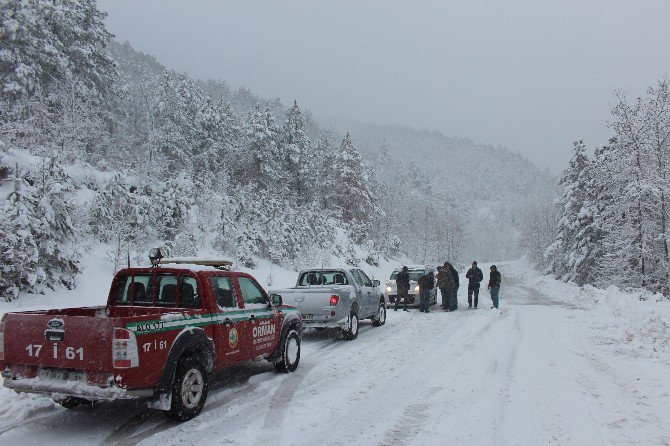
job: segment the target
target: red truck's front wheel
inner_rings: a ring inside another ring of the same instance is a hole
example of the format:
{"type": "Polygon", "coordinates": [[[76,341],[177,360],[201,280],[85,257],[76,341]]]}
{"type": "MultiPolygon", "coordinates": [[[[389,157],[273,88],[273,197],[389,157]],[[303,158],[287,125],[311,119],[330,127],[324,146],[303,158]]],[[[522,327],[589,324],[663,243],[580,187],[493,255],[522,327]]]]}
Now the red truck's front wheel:
{"type": "Polygon", "coordinates": [[[282,353],[281,360],[275,364],[275,369],[279,372],[285,373],[294,372],[298,367],[300,359],[300,354],[301,338],[299,334],[295,329],[291,329],[288,333],[282,346],[282,353]]]}
{"type": "Polygon", "coordinates": [[[172,394],[171,408],[168,414],[170,417],[179,421],[186,421],[198,415],[201,411],[207,397],[208,386],[206,373],[204,368],[199,360],[192,358],[188,358],[180,363],[176,371],[172,394]]]}

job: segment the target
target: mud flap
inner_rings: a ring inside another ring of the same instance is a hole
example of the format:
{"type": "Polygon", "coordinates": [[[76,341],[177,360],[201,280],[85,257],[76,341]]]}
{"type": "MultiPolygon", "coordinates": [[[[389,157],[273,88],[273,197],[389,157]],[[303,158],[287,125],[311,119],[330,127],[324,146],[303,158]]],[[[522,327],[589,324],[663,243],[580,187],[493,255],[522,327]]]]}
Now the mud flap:
{"type": "Polygon", "coordinates": [[[171,409],[171,405],[172,391],[165,393],[160,393],[155,397],[147,403],[147,406],[152,409],[160,410],[164,411],[168,411],[171,409]]]}

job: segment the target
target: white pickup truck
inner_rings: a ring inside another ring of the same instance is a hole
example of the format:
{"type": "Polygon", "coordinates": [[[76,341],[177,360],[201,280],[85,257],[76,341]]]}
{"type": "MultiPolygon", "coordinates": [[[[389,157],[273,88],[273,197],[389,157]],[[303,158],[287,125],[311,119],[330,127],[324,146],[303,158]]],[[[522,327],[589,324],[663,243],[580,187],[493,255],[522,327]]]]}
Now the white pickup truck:
{"type": "Polygon", "coordinates": [[[337,328],[341,330],[345,339],[350,340],[355,339],[358,334],[358,322],[363,319],[371,319],[374,326],[380,326],[384,324],[386,319],[386,306],[384,296],[379,287],[379,281],[370,279],[362,270],[354,268],[326,268],[300,271],[295,288],[271,289],[269,293],[281,295],[284,303],[298,308],[305,328],[337,328]]]}

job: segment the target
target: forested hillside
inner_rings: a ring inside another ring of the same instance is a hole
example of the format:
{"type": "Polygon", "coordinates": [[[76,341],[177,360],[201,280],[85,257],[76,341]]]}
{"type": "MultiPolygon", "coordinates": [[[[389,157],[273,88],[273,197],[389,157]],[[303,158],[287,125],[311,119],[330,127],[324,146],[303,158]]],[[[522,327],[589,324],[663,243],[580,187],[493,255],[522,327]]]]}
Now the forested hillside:
{"type": "Polygon", "coordinates": [[[631,100],[623,93],[619,93],[614,107],[610,124],[612,136],[607,144],[595,148],[593,156],[589,155],[584,141],[575,142],[573,157],[560,182],[563,190],[558,209],[560,219],[555,240],[544,254],[544,261],[550,271],[563,280],[606,287],[612,284],[630,288],[644,288],[670,296],[670,262],[668,242],[668,230],[670,182],[670,93],[667,81],[663,80],[648,89],[644,96],[631,100]]]}
{"type": "Polygon", "coordinates": [[[459,263],[468,263],[475,259],[486,261],[520,257],[529,247],[523,244],[529,219],[534,217],[534,208],[550,206],[557,194],[556,177],[547,170],[541,170],[522,156],[505,148],[478,144],[468,139],[448,137],[437,131],[417,130],[400,126],[384,126],[341,120],[331,120],[335,128],[348,129],[356,139],[362,152],[370,161],[386,189],[380,197],[383,208],[390,217],[386,222],[390,230],[402,235],[402,248],[416,259],[432,260],[446,258],[459,263]]]}
{"type": "Polygon", "coordinates": [[[150,246],[161,246],[171,255],[193,255],[204,252],[225,254],[251,267],[258,258],[297,267],[340,259],[352,264],[375,264],[381,256],[395,256],[402,252],[418,262],[451,260],[463,264],[474,256],[481,260],[517,257],[524,209],[550,200],[552,179],[525,159],[506,150],[445,137],[438,133],[352,123],[334,128],[320,126],[302,104],[259,98],[243,87],[233,90],[222,80],[197,80],[164,67],[154,58],[113,40],[94,1],[78,0],[3,2],[0,20],[0,72],[2,87],[0,106],[0,174],[2,198],[0,240],[2,251],[0,294],[9,300],[24,292],[39,292],[50,286],[75,286],[82,252],[95,246],[106,245],[108,258],[117,265],[142,263],[150,246]]]}

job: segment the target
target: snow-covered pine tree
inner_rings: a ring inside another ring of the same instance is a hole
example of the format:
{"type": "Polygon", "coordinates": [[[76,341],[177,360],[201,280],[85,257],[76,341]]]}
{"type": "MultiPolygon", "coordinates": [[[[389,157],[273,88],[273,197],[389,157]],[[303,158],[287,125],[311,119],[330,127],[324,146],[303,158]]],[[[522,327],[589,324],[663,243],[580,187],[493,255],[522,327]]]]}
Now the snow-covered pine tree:
{"type": "Polygon", "coordinates": [[[243,144],[236,170],[236,180],[242,184],[250,184],[266,190],[273,190],[278,191],[286,188],[286,174],[283,170],[283,165],[286,158],[281,140],[281,129],[278,125],[269,107],[262,110],[258,107],[249,116],[243,130],[243,144]]]}
{"type": "Polygon", "coordinates": [[[325,175],[326,199],[327,207],[337,210],[338,216],[349,228],[355,242],[362,243],[367,240],[370,230],[370,215],[380,211],[377,199],[371,191],[368,173],[360,155],[353,143],[348,132],[338,150],[332,153],[325,164],[325,175]]]}
{"type": "Polygon", "coordinates": [[[104,26],[104,13],[97,9],[95,2],[84,0],[57,0],[59,1],[1,2],[0,7],[0,46],[2,53],[0,60],[0,75],[3,85],[3,115],[19,137],[18,141],[28,147],[37,139],[43,139],[41,133],[47,129],[49,136],[58,138],[62,149],[75,145],[80,149],[92,151],[101,144],[99,140],[92,137],[104,126],[105,118],[104,110],[94,108],[101,106],[115,84],[115,63],[108,53],[106,46],[111,36],[104,26]]]}
{"type": "Polygon", "coordinates": [[[546,256],[550,259],[550,268],[557,277],[567,281],[574,280],[579,276],[580,280],[591,273],[584,271],[577,271],[584,267],[581,260],[584,256],[582,243],[577,234],[583,234],[583,224],[590,214],[587,201],[588,190],[591,185],[589,161],[583,141],[578,141],[573,144],[573,154],[569,166],[564,172],[559,184],[563,187],[563,194],[559,201],[559,220],[556,231],[557,239],[547,250],[546,256]]]}
{"type": "Polygon", "coordinates": [[[289,190],[292,196],[302,203],[310,202],[313,195],[313,184],[314,176],[311,174],[316,170],[313,164],[315,161],[308,138],[307,138],[305,126],[305,118],[295,100],[293,105],[286,114],[286,120],[283,129],[283,135],[284,153],[286,157],[285,164],[285,168],[289,190]]]}
{"type": "Polygon", "coordinates": [[[198,127],[196,123],[196,117],[204,102],[201,92],[197,90],[192,80],[186,76],[179,76],[175,79],[169,73],[165,73],[161,90],[160,90],[154,115],[154,131],[151,137],[152,147],[151,151],[150,162],[156,162],[156,168],[152,168],[153,174],[160,174],[164,177],[184,169],[190,170],[192,163],[192,154],[197,142],[198,127]]]}
{"type": "Polygon", "coordinates": [[[158,236],[165,241],[174,241],[176,236],[181,233],[190,221],[189,212],[194,203],[194,195],[192,184],[192,179],[187,172],[180,172],[158,186],[156,191],[149,203],[152,209],[150,224],[158,229],[158,236]]]}
{"type": "Polygon", "coordinates": [[[13,191],[0,209],[0,250],[3,254],[2,261],[0,265],[0,295],[6,300],[11,300],[17,298],[21,292],[38,292],[38,286],[44,282],[46,275],[40,266],[38,245],[33,234],[37,232],[40,224],[35,215],[35,210],[38,204],[38,200],[34,195],[34,189],[27,182],[17,166],[14,171],[13,179],[14,185],[13,191]]]}
{"type": "Polygon", "coordinates": [[[71,217],[75,214],[74,195],[74,187],[71,180],[54,158],[44,159],[37,173],[36,184],[36,197],[38,201],[35,211],[40,223],[33,235],[38,247],[40,265],[47,278],[45,283],[50,289],[60,284],[72,289],[75,285],[75,277],[80,271],[79,253],[77,247],[78,236],[71,217]]]}
{"type": "Polygon", "coordinates": [[[670,207],[668,201],[670,194],[670,174],[668,170],[670,166],[670,93],[667,80],[663,79],[656,87],[649,87],[644,102],[643,120],[650,127],[649,138],[647,143],[653,162],[653,169],[649,169],[647,173],[651,175],[650,181],[657,187],[658,203],[656,214],[660,222],[660,232],[658,236],[660,247],[660,265],[664,274],[663,281],[660,288],[664,295],[670,296],[670,259],[668,218],[670,218],[670,207]]]}
{"type": "MultiPolygon", "coordinates": [[[[115,268],[122,266],[127,253],[135,250],[139,242],[146,240],[152,240],[157,238],[156,227],[152,220],[153,214],[151,204],[152,197],[154,193],[148,186],[141,188],[126,181],[127,176],[120,173],[114,176],[104,188],[96,193],[90,209],[89,224],[91,234],[103,242],[113,243],[116,247],[114,252],[115,268]]],[[[157,206],[161,204],[154,201],[157,206]]]]}
{"type": "Polygon", "coordinates": [[[652,129],[655,119],[647,120],[645,110],[647,106],[641,97],[631,103],[622,92],[618,96],[619,101],[612,111],[613,119],[609,126],[614,130],[616,143],[612,144],[611,149],[615,155],[610,158],[609,172],[614,172],[622,190],[615,208],[620,210],[624,218],[622,223],[627,227],[627,239],[619,242],[624,244],[623,249],[615,254],[628,259],[628,269],[623,275],[626,286],[648,288],[654,291],[660,291],[665,278],[662,244],[660,236],[662,232],[661,197],[662,188],[655,155],[649,143],[652,138],[652,129]]]}

